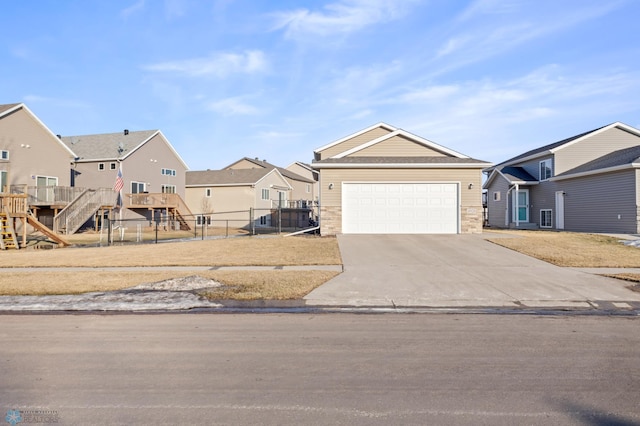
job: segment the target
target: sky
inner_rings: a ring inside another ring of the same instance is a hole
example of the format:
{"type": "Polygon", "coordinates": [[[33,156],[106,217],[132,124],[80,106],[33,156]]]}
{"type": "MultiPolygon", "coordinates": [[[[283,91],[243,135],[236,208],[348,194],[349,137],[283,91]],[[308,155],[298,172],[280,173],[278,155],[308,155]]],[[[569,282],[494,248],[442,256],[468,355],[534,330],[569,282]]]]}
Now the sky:
{"type": "Polygon", "coordinates": [[[297,0],[24,0],[3,2],[0,18],[0,104],[24,102],[53,133],[65,136],[160,129],[191,170],[220,169],[243,157],[259,158],[284,167],[295,161],[312,162],[313,150],[382,121],[474,158],[498,163],[519,153],[618,121],[640,128],[640,33],[637,28],[640,4],[639,0],[297,0]]]}

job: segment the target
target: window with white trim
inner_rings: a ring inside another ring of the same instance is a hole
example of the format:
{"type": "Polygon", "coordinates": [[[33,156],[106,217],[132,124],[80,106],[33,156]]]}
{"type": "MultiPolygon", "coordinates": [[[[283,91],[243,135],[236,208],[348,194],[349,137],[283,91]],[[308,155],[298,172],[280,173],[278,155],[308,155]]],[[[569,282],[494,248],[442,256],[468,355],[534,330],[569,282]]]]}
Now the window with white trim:
{"type": "Polygon", "coordinates": [[[543,228],[552,228],[552,209],[541,209],[540,212],[540,227],[543,228]]]}
{"type": "Polygon", "coordinates": [[[493,191],[493,201],[500,201],[501,199],[501,193],[499,191],[495,191],[494,193],[493,191]]]}
{"type": "Polygon", "coordinates": [[[542,181],[546,180],[552,177],[552,163],[551,159],[548,159],[540,161],[539,166],[540,164],[539,171],[539,180],[542,181]]]}
{"type": "Polygon", "coordinates": [[[138,182],[132,181],[131,184],[131,192],[132,194],[143,193],[146,191],[146,183],[142,182],[138,182]]]}
{"type": "Polygon", "coordinates": [[[269,200],[270,198],[270,192],[268,188],[263,188],[261,193],[262,197],[261,196],[262,200],[269,200]]]}
{"type": "Polygon", "coordinates": [[[110,170],[116,170],[116,164],[117,163],[114,162],[110,163],[110,170]]]}
{"type": "Polygon", "coordinates": [[[265,215],[266,216],[261,216],[259,222],[260,225],[267,225],[267,216],[265,215]]]}
{"type": "Polygon", "coordinates": [[[98,167],[99,171],[104,171],[105,169],[105,163],[98,163],[98,167]]]}
{"type": "Polygon", "coordinates": [[[176,192],[176,186],[174,185],[167,185],[163,184],[162,186],[161,184],[161,192],[164,193],[171,194],[175,194],[176,192]]]}
{"type": "Polygon", "coordinates": [[[8,171],[1,170],[0,171],[0,193],[4,192],[8,192],[7,181],[8,183],[7,172],[8,171]]]}
{"type": "Polygon", "coordinates": [[[206,188],[205,191],[205,197],[211,197],[212,192],[211,188],[206,188]]]}
{"type": "Polygon", "coordinates": [[[176,176],[176,170],[172,169],[164,168],[161,169],[161,174],[163,175],[172,176],[176,176]]]}
{"type": "Polygon", "coordinates": [[[0,159],[3,160],[9,160],[9,151],[7,150],[0,150],[0,159]]]}

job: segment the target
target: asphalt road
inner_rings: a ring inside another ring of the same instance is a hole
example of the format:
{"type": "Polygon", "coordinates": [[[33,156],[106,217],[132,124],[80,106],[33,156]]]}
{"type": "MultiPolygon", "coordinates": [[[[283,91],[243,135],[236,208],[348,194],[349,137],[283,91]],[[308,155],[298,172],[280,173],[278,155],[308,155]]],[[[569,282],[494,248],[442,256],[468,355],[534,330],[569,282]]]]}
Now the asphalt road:
{"type": "Polygon", "coordinates": [[[10,410],[18,410],[24,419],[57,420],[58,424],[167,424],[306,424],[567,425],[640,425],[640,318],[572,316],[541,317],[522,315],[464,315],[244,314],[159,315],[0,315],[0,423],[10,410]]]}

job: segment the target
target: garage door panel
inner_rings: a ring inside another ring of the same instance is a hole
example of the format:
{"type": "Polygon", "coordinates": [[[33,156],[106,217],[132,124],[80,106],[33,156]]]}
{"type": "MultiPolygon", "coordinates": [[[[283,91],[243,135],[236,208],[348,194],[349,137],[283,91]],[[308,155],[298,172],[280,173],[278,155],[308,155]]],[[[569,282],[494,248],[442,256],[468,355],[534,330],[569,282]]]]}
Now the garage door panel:
{"type": "Polygon", "coordinates": [[[357,183],[344,183],[343,188],[343,233],[457,233],[458,227],[458,185],[450,183],[357,183]]]}

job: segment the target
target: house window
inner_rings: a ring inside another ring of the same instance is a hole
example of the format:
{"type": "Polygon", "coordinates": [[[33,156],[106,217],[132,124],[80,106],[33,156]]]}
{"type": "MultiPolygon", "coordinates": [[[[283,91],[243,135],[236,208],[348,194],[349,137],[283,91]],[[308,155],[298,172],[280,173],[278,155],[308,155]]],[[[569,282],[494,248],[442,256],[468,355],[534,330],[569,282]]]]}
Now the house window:
{"type": "Polygon", "coordinates": [[[205,225],[211,225],[211,217],[207,216],[200,215],[196,216],[196,224],[200,226],[205,225]]]}
{"type": "Polygon", "coordinates": [[[265,188],[263,189],[262,190],[262,200],[269,200],[270,198],[269,189],[265,188]]]}
{"type": "Polygon", "coordinates": [[[164,193],[171,194],[175,194],[176,192],[176,186],[174,185],[162,185],[161,188],[161,192],[164,193]]]}
{"type": "Polygon", "coordinates": [[[110,163],[110,170],[116,170],[116,163],[112,163],[114,162],[110,163]]]}
{"type": "Polygon", "coordinates": [[[261,216],[259,222],[260,225],[266,226],[267,224],[267,216],[265,215],[266,216],[261,216]]]}
{"type": "Polygon", "coordinates": [[[212,194],[211,188],[206,188],[205,191],[205,196],[207,197],[211,197],[211,192],[212,194]]]}
{"type": "Polygon", "coordinates": [[[161,168],[161,174],[163,175],[172,176],[176,176],[176,170],[172,169],[161,168]]]}
{"type": "Polygon", "coordinates": [[[4,192],[8,192],[7,183],[7,172],[3,170],[0,170],[0,193],[4,192]]]}
{"type": "Polygon", "coordinates": [[[543,228],[552,228],[552,210],[550,209],[542,209],[544,210],[540,210],[540,227],[543,228]]]}
{"type": "Polygon", "coordinates": [[[143,193],[145,192],[146,184],[142,182],[138,182],[132,181],[131,184],[131,192],[132,194],[143,193]]]}
{"type": "Polygon", "coordinates": [[[552,166],[551,159],[547,159],[547,160],[540,161],[540,169],[539,180],[541,181],[546,180],[552,177],[552,166]]]}
{"type": "Polygon", "coordinates": [[[105,169],[105,163],[98,163],[98,167],[99,171],[104,171],[105,169]]]}
{"type": "Polygon", "coordinates": [[[310,184],[306,184],[306,193],[310,193],[311,191],[311,186],[310,184]]]}
{"type": "Polygon", "coordinates": [[[501,199],[501,193],[498,191],[494,192],[493,193],[493,201],[500,201],[501,199]]]}
{"type": "Polygon", "coordinates": [[[0,150],[0,159],[5,160],[9,160],[9,151],[7,150],[0,150]]]}

